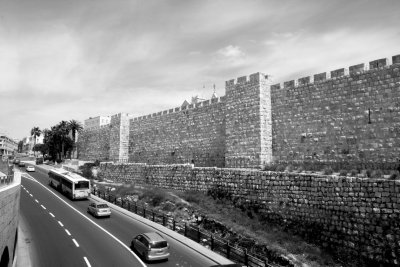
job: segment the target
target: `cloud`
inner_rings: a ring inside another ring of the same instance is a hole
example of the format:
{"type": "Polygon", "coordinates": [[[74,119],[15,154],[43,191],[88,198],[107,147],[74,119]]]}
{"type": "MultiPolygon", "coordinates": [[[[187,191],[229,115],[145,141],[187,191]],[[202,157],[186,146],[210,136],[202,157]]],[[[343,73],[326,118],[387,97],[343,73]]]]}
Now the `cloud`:
{"type": "Polygon", "coordinates": [[[232,45],[228,45],[228,46],[222,48],[215,52],[215,59],[218,64],[230,64],[231,66],[235,66],[240,65],[244,62],[246,58],[246,54],[242,51],[240,47],[232,45]]]}

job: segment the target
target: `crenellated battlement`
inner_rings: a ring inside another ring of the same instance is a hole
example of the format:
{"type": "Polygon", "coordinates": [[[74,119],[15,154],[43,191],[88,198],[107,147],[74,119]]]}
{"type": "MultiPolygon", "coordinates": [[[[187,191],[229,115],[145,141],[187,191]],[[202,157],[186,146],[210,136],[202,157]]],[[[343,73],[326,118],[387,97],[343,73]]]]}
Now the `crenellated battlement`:
{"type": "Polygon", "coordinates": [[[213,98],[208,100],[202,101],[198,103],[186,105],[184,106],[173,108],[166,110],[150,114],[137,117],[130,119],[135,122],[140,121],[152,118],[170,114],[177,113],[202,107],[204,107],[212,105],[226,101],[225,100],[225,96],[221,96],[223,97],[213,98]]]}
{"type": "MultiPolygon", "coordinates": [[[[316,74],[312,76],[308,76],[300,78],[296,80],[292,80],[277,84],[272,85],[271,88],[276,90],[281,89],[288,89],[305,86],[312,84],[316,84],[343,77],[356,75],[361,73],[365,73],[369,71],[373,71],[380,68],[390,67],[392,65],[400,64],[400,55],[392,56],[391,65],[388,58],[384,58],[371,61],[367,64],[363,63],[355,65],[353,65],[348,68],[341,68],[327,72],[316,74]]],[[[226,83],[231,82],[235,80],[231,80],[226,83]]]]}
{"type": "Polygon", "coordinates": [[[258,72],[247,76],[242,76],[237,78],[235,83],[235,79],[232,79],[225,82],[226,88],[231,87],[236,85],[255,84],[259,83],[262,80],[267,80],[269,76],[262,73],[258,72]]]}

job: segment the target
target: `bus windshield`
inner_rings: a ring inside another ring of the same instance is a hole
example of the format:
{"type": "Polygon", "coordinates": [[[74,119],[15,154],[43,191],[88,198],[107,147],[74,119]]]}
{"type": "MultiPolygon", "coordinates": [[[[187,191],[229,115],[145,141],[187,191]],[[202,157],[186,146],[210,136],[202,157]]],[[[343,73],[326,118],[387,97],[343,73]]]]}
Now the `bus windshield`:
{"type": "Polygon", "coordinates": [[[88,189],[89,187],[89,182],[87,181],[80,181],[76,183],[75,184],[75,189],[88,189]]]}

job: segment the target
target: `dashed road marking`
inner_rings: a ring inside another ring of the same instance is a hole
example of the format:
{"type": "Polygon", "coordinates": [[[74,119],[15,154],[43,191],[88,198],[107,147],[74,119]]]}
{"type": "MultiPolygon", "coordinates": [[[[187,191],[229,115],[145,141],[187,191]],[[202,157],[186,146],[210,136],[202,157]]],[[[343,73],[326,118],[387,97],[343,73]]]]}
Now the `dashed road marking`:
{"type": "MultiPolygon", "coordinates": [[[[116,241],[123,247],[139,262],[141,266],[146,267],[147,267],[139,257],[134,253],[130,247],[125,244],[115,236],[95,222],[90,219],[78,210],[64,200],[59,196],[44,185],[33,178],[32,180],[36,182],[50,193],[52,194],[66,205],[79,214],[84,218],[97,227],[107,234],[113,239],[116,241]]],[[[74,244],[75,242],[78,248],[80,246],[79,245],[73,238],[74,244]]],[[[59,221],[58,222],[63,228],[63,224],[59,221]]]]}
{"type": "Polygon", "coordinates": [[[54,218],[56,216],[50,212],[49,214],[54,218]]]}
{"type": "Polygon", "coordinates": [[[70,232],[66,229],[65,228],[66,233],[70,236],[71,236],[70,232]]]}
{"type": "Polygon", "coordinates": [[[40,202],[36,199],[35,198],[35,202],[39,203],[40,202]]]}
{"type": "Polygon", "coordinates": [[[91,266],[87,258],[85,256],[84,259],[88,267],[92,267],[91,266]]]}
{"type": "Polygon", "coordinates": [[[61,227],[65,226],[61,223],[63,222],[58,221],[58,222],[61,227]]]}
{"type": "Polygon", "coordinates": [[[32,194],[28,194],[32,197],[34,196],[32,194]]]}
{"type": "Polygon", "coordinates": [[[45,210],[46,210],[46,206],[45,208],[42,204],[41,207],[45,210]]]}
{"type": "Polygon", "coordinates": [[[80,247],[79,246],[78,242],[74,239],[72,239],[72,240],[76,246],[76,247],[80,247]]]}

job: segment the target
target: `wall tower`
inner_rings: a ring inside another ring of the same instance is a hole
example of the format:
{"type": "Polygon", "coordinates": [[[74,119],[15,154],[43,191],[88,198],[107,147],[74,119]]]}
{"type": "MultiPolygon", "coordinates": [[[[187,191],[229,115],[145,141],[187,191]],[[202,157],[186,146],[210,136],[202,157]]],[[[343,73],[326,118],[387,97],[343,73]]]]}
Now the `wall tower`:
{"type": "Polygon", "coordinates": [[[261,73],[256,73],[249,76],[239,77],[235,84],[235,80],[230,80],[226,82],[226,150],[225,157],[226,167],[241,168],[259,168],[272,161],[272,127],[271,106],[270,81],[267,76],[261,73]]]}

